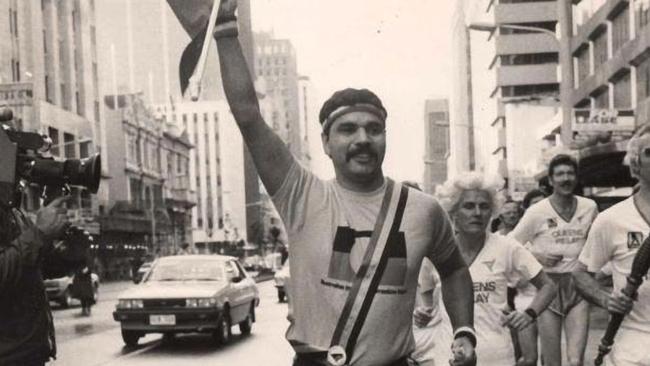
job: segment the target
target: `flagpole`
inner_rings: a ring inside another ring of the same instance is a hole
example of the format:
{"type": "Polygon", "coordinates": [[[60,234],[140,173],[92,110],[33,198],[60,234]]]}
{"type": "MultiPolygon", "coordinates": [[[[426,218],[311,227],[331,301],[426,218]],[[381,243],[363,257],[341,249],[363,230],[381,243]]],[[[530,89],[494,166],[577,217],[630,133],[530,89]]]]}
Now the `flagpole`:
{"type": "Polygon", "coordinates": [[[166,14],[167,8],[167,4],[166,0],[160,0],[161,10],[161,16],[163,51],[164,86],[165,94],[164,101],[171,97],[169,75],[169,59],[168,36],[168,31],[166,14]]]}
{"type": "Polygon", "coordinates": [[[117,84],[116,65],[115,44],[111,42],[110,51],[111,57],[112,77],[113,97],[114,109],[117,110],[118,108],[118,89],[117,84]]]}
{"type": "Polygon", "coordinates": [[[196,102],[199,98],[201,89],[201,80],[204,74],[207,57],[213,34],[220,3],[220,0],[214,0],[212,9],[208,23],[200,57],[198,61],[197,66],[189,80],[189,89],[191,100],[196,102]]]}
{"type": "Polygon", "coordinates": [[[134,71],[133,38],[132,15],[131,0],[127,0],[127,10],[126,8],[127,16],[127,37],[128,49],[129,77],[129,81],[130,93],[135,93],[135,82],[134,71]]]}

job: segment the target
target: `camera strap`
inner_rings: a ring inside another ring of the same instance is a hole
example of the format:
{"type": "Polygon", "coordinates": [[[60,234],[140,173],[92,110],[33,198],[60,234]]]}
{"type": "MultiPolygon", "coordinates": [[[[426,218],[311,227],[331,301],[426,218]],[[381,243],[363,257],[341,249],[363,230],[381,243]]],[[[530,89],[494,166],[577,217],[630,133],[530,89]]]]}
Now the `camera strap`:
{"type": "Polygon", "coordinates": [[[408,195],[408,188],[400,183],[396,183],[387,177],[386,188],[378,216],[361,264],[354,278],[345,303],[336,326],[327,355],[328,363],[333,366],[340,366],[347,365],[351,359],[359,335],[366,319],[388,261],[388,253],[387,248],[391,237],[399,231],[408,195]]]}

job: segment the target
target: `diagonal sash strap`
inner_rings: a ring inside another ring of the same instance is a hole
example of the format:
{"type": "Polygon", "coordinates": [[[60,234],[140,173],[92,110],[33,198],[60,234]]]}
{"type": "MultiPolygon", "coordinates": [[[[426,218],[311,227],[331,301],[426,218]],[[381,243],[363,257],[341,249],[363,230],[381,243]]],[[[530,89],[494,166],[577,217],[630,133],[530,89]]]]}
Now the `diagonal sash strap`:
{"type": "Polygon", "coordinates": [[[331,365],[338,366],[344,365],[350,361],[359,335],[369,311],[388,260],[388,254],[386,250],[389,238],[398,233],[408,195],[408,188],[387,178],[387,185],[380,210],[367,248],[360,266],[355,277],[333,335],[330,349],[328,353],[328,361],[331,365]]]}

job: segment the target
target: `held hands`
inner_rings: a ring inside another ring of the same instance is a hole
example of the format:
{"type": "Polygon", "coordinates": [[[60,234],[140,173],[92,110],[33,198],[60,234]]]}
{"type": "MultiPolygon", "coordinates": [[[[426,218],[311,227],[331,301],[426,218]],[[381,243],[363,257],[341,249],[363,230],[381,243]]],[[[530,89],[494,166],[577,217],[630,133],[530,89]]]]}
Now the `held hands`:
{"type": "Polygon", "coordinates": [[[428,325],[433,318],[432,314],[433,312],[433,307],[428,307],[422,306],[416,308],[413,315],[414,323],[418,328],[422,328],[428,325]]]}
{"type": "Polygon", "coordinates": [[[67,209],[62,205],[68,200],[70,196],[62,196],[56,198],[48,205],[40,209],[37,214],[35,226],[40,230],[47,240],[58,239],[70,225],[66,216],[67,209]]]}
{"type": "Polygon", "coordinates": [[[518,331],[520,331],[524,329],[536,321],[527,313],[514,310],[509,312],[506,314],[504,313],[505,317],[502,325],[506,325],[518,331]]]}
{"type": "Polygon", "coordinates": [[[609,296],[607,300],[607,310],[611,313],[617,313],[625,315],[631,311],[633,304],[634,299],[628,296],[621,290],[617,293],[612,292],[609,296]]]}
{"type": "Polygon", "coordinates": [[[474,347],[468,338],[464,336],[461,336],[454,340],[451,347],[452,353],[453,358],[449,360],[449,366],[475,366],[477,363],[477,358],[474,347]]]}

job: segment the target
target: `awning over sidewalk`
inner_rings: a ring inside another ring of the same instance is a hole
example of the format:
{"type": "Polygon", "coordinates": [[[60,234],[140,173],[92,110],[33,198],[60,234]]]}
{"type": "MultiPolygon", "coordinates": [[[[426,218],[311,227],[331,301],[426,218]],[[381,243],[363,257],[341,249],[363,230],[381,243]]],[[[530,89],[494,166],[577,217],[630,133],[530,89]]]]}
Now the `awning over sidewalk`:
{"type": "Polygon", "coordinates": [[[584,148],[579,151],[578,158],[580,169],[580,181],[584,186],[591,187],[632,187],[637,181],[631,177],[628,166],[623,165],[623,159],[626,153],[626,147],[629,140],[623,140],[584,148]]]}

